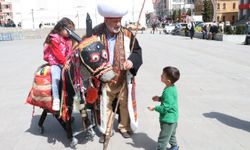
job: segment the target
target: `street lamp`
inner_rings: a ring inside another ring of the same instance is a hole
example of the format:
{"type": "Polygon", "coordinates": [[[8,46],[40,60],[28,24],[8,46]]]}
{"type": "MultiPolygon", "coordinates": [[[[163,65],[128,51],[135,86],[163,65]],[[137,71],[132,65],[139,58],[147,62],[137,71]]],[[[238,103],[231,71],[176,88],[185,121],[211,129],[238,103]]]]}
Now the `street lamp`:
{"type": "Polygon", "coordinates": [[[35,29],[34,22],[34,9],[31,9],[32,19],[33,31],[35,29]]]}
{"type": "Polygon", "coordinates": [[[79,5],[74,8],[77,8],[77,16],[76,14],[78,25],[78,30],[79,28],[79,10],[80,8],[84,8],[84,6],[79,5]]]}
{"type": "Polygon", "coordinates": [[[31,8],[32,21],[33,31],[35,28],[35,22],[34,11],[43,11],[47,9],[44,8],[40,8],[36,10],[32,9],[31,8]]]}

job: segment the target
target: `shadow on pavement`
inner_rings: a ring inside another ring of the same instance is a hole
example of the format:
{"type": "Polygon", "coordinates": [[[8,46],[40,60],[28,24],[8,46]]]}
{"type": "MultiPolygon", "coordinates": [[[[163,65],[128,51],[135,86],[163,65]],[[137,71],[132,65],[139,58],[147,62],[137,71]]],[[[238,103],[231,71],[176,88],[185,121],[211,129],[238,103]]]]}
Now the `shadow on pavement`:
{"type": "MultiPolygon", "coordinates": [[[[24,132],[28,132],[36,136],[40,136],[47,137],[47,142],[54,145],[56,142],[60,142],[66,147],[70,147],[70,142],[67,136],[66,132],[56,119],[50,114],[48,114],[45,120],[43,125],[44,129],[44,133],[42,134],[41,135],[41,131],[38,125],[39,119],[40,119],[40,115],[36,115],[32,117],[30,125],[30,126],[31,127],[24,132]]],[[[74,119],[75,118],[73,123],[72,124],[72,128],[73,132],[76,130],[81,130],[82,128],[81,119],[78,114],[73,114],[74,119]]],[[[80,134],[75,137],[78,139],[78,144],[84,144],[88,142],[89,141],[84,138],[85,134],[83,133],[80,134]]]]}
{"type": "Polygon", "coordinates": [[[126,143],[136,148],[143,148],[145,150],[152,150],[156,149],[156,144],[157,142],[150,138],[147,134],[143,133],[134,133],[132,137],[133,143],[126,143]]]}
{"type": "Polygon", "coordinates": [[[240,129],[244,130],[248,132],[250,132],[250,122],[248,121],[242,120],[229,115],[218,112],[211,112],[207,113],[204,113],[203,115],[208,118],[212,118],[216,119],[222,123],[223,123],[229,126],[240,129]]]}

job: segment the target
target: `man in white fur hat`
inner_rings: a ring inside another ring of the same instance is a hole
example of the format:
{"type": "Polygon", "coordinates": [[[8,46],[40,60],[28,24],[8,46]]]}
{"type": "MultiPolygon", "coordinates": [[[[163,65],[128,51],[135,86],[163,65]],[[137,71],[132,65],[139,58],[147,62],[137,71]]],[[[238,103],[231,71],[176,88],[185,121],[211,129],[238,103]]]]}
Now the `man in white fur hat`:
{"type": "Polygon", "coordinates": [[[113,81],[102,85],[102,93],[100,99],[100,116],[101,120],[98,126],[100,130],[103,134],[100,138],[99,142],[103,143],[106,136],[111,136],[113,130],[112,127],[113,122],[112,117],[114,114],[112,105],[115,100],[119,99],[119,113],[120,115],[118,128],[120,132],[124,138],[130,138],[132,133],[137,129],[138,125],[138,119],[136,107],[135,90],[135,76],[142,63],[141,48],[134,36],[133,33],[124,27],[121,26],[121,20],[123,16],[127,14],[129,2],[124,0],[97,0],[97,9],[100,15],[104,17],[104,23],[98,25],[93,29],[93,33],[98,36],[106,47],[108,51],[108,57],[111,64],[116,75],[113,81]]]}

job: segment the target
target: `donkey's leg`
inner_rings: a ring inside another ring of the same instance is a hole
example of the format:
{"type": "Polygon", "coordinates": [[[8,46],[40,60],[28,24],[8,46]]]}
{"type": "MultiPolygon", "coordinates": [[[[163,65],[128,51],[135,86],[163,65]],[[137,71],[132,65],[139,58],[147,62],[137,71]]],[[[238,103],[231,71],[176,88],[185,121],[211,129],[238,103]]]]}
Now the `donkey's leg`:
{"type": "Polygon", "coordinates": [[[55,114],[55,117],[60,124],[63,128],[66,132],[66,123],[60,118],[59,114],[55,114]]]}
{"type": "Polygon", "coordinates": [[[44,109],[39,120],[38,125],[40,129],[40,133],[43,134],[44,133],[44,129],[43,124],[46,118],[48,111],[49,110],[44,109]]]}
{"type": "Polygon", "coordinates": [[[71,124],[73,119],[72,118],[73,101],[73,98],[75,94],[73,87],[72,83],[71,85],[71,80],[73,76],[74,72],[74,68],[73,70],[74,65],[71,65],[70,69],[66,71],[65,72],[64,76],[65,74],[66,87],[66,91],[68,96],[67,101],[67,106],[69,111],[68,112],[70,117],[69,121],[65,122],[65,125],[67,136],[70,141],[70,146],[73,147],[78,144],[78,140],[73,136],[72,128],[71,124]],[[68,75],[71,74],[71,77],[68,75]]]}
{"type": "Polygon", "coordinates": [[[90,124],[90,122],[88,118],[87,111],[85,109],[81,109],[83,110],[80,110],[81,117],[82,119],[82,123],[83,129],[85,129],[86,130],[90,124]]]}
{"type": "Polygon", "coordinates": [[[66,128],[67,136],[70,141],[70,145],[71,147],[75,147],[78,143],[78,141],[73,135],[71,123],[73,123],[70,121],[72,121],[71,117],[72,119],[72,107],[69,107],[69,113],[70,119],[66,122],[65,126],[66,124],[66,128]]]}

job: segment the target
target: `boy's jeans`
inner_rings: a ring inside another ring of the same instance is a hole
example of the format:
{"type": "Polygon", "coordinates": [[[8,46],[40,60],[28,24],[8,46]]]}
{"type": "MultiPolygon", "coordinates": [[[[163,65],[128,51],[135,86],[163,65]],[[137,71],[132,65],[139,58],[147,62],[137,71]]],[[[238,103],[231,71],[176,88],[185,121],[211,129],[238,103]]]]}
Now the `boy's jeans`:
{"type": "Polygon", "coordinates": [[[59,99],[59,85],[61,77],[61,72],[62,70],[60,66],[56,65],[52,65],[51,68],[52,84],[52,93],[53,99],[59,99]]]}

